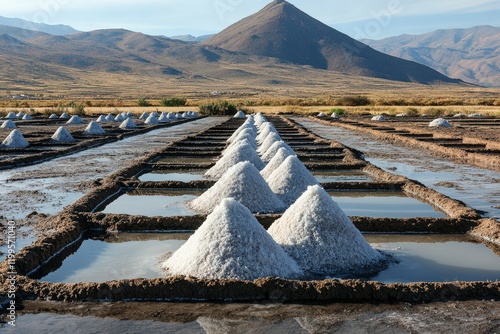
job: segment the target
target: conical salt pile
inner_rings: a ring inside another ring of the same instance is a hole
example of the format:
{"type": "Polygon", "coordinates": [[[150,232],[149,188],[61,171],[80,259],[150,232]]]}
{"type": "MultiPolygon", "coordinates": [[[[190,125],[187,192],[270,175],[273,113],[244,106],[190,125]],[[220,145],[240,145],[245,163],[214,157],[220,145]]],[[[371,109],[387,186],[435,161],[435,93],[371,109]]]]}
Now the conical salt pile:
{"type": "Polygon", "coordinates": [[[175,114],[171,112],[168,113],[168,118],[172,120],[176,120],[177,118],[175,114]]]}
{"type": "Polygon", "coordinates": [[[431,122],[430,121],[429,127],[447,127],[445,128],[451,127],[451,125],[447,120],[442,118],[437,118],[439,119],[436,119],[431,122]]]}
{"type": "Polygon", "coordinates": [[[269,177],[267,181],[272,190],[285,204],[290,205],[292,204],[307,190],[308,186],[317,185],[318,183],[316,179],[296,156],[288,156],[285,160],[269,177]]]}
{"type": "Polygon", "coordinates": [[[225,198],[220,203],[184,245],[175,252],[162,266],[168,275],[178,275],[191,276],[204,279],[213,279],[224,278],[229,279],[252,280],[264,277],[296,278],[302,274],[296,262],[289,257],[283,250],[271,237],[247,208],[232,198],[225,198]]]}
{"type": "Polygon", "coordinates": [[[60,119],[58,118],[60,117],[55,114],[51,114],[49,117],[49,119],[60,119]]]}
{"type": "Polygon", "coordinates": [[[143,112],[145,113],[142,113],[140,117],[139,118],[139,119],[144,120],[145,120],[150,116],[148,112],[143,112]]]}
{"type": "Polygon", "coordinates": [[[242,119],[246,118],[246,114],[243,111],[239,110],[234,116],[234,118],[238,118],[242,119]]]}
{"type": "Polygon", "coordinates": [[[263,142],[270,133],[278,133],[274,126],[270,122],[266,122],[259,128],[259,132],[257,137],[256,138],[256,139],[258,143],[263,143],[263,142]]]}
{"type": "Polygon", "coordinates": [[[263,154],[261,158],[264,162],[268,162],[269,161],[275,156],[277,152],[280,148],[284,148],[291,152],[294,152],[292,148],[287,144],[283,141],[277,141],[263,154]]]}
{"type": "Polygon", "coordinates": [[[285,209],[284,203],[274,194],[253,164],[247,161],[239,163],[232,167],[223,175],[218,182],[199,197],[190,202],[190,206],[195,210],[200,212],[209,213],[220,203],[223,198],[234,198],[253,212],[279,212],[285,209]]]}
{"type": "Polygon", "coordinates": [[[108,121],[107,120],[105,116],[104,115],[100,115],[97,119],[96,122],[100,123],[104,123],[108,121]]]}
{"type": "Polygon", "coordinates": [[[370,120],[375,121],[385,121],[385,117],[382,115],[378,116],[371,117],[373,118],[370,120]]]}
{"type": "Polygon", "coordinates": [[[20,111],[16,116],[18,119],[22,119],[26,114],[24,112],[20,111]]]}
{"type": "Polygon", "coordinates": [[[66,124],[71,125],[79,125],[84,123],[81,118],[77,115],[73,115],[66,123],[66,124]]]}
{"type": "Polygon", "coordinates": [[[242,132],[247,130],[252,131],[252,134],[255,134],[255,139],[257,136],[256,127],[246,121],[246,122],[235,131],[227,141],[228,142],[230,143],[234,141],[241,133],[242,132]]]}
{"type": "Polygon", "coordinates": [[[65,112],[58,118],[65,120],[70,119],[70,116],[66,113],[65,112]]]}
{"type": "Polygon", "coordinates": [[[372,248],[347,216],[322,187],[318,186],[312,186],[269,228],[268,232],[300,266],[303,270],[314,274],[335,275],[358,274],[364,272],[371,272],[385,260],[385,256],[372,248]]]}
{"type": "Polygon", "coordinates": [[[104,129],[95,121],[91,121],[93,122],[90,122],[86,129],[84,131],[85,134],[92,135],[102,135],[106,133],[104,129]]]}
{"type": "Polygon", "coordinates": [[[17,117],[15,113],[14,112],[10,112],[4,117],[7,119],[17,119],[17,117]]]}
{"type": "Polygon", "coordinates": [[[155,116],[151,115],[146,119],[145,124],[151,125],[155,125],[159,124],[159,120],[155,116]]]}
{"type": "Polygon", "coordinates": [[[15,123],[11,120],[6,120],[6,122],[5,120],[1,126],[1,128],[6,129],[17,129],[17,127],[15,123]]]}
{"type": "Polygon", "coordinates": [[[28,114],[24,114],[22,118],[24,120],[33,120],[32,116],[28,114]]]}
{"type": "Polygon", "coordinates": [[[281,141],[281,137],[276,133],[275,132],[271,132],[265,139],[259,147],[257,151],[259,154],[263,154],[276,142],[281,141]]]}
{"type": "Polygon", "coordinates": [[[117,122],[122,122],[127,119],[128,119],[128,117],[124,117],[123,114],[120,114],[116,116],[114,120],[117,122]]]}
{"type": "Polygon", "coordinates": [[[260,170],[264,168],[264,164],[256,152],[254,147],[253,147],[246,138],[242,140],[237,142],[228,150],[224,154],[217,162],[216,164],[205,173],[205,176],[211,178],[218,178],[222,176],[228,169],[239,163],[244,161],[248,161],[254,165],[254,167],[260,170]]]}
{"type": "Polygon", "coordinates": [[[283,147],[280,147],[272,159],[270,160],[266,166],[260,173],[266,181],[267,181],[271,174],[285,161],[288,156],[295,155],[290,151],[283,147]]]}
{"type": "Polygon", "coordinates": [[[162,113],[158,119],[159,122],[162,123],[169,123],[171,122],[170,118],[169,118],[167,113],[162,113]]]}
{"type": "Polygon", "coordinates": [[[267,122],[267,119],[261,114],[263,113],[259,113],[255,115],[254,120],[254,124],[259,128],[265,122],[267,122]]]}
{"type": "Polygon", "coordinates": [[[5,148],[14,149],[25,148],[29,146],[29,144],[18,129],[14,129],[5,139],[2,143],[2,146],[5,148]]]}
{"type": "Polygon", "coordinates": [[[53,139],[51,140],[61,143],[73,143],[77,141],[73,138],[73,137],[68,131],[67,129],[61,126],[58,129],[53,135],[51,138],[53,139]]]}
{"type": "Polygon", "coordinates": [[[122,122],[119,127],[120,128],[126,130],[132,130],[137,129],[137,126],[131,118],[128,118],[122,122]]]}
{"type": "Polygon", "coordinates": [[[234,146],[239,144],[241,141],[246,140],[256,151],[257,147],[257,143],[255,140],[255,134],[252,130],[248,129],[248,131],[244,131],[240,132],[240,135],[235,138],[230,144],[223,152],[224,155],[228,150],[234,146]]]}
{"type": "Polygon", "coordinates": [[[104,118],[109,122],[113,122],[115,121],[115,117],[111,114],[109,114],[104,118]]]}

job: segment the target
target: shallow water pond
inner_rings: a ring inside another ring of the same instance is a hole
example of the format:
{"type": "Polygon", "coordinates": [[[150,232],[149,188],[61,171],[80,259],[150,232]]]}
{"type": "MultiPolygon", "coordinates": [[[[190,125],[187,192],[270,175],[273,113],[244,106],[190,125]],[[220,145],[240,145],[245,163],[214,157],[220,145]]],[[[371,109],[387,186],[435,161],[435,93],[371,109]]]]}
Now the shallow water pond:
{"type": "Polygon", "coordinates": [[[142,174],[137,178],[143,182],[154,182],[175,181],[186,182],[206,180],[206,179],[203,175],[205,172],[205,170],[189,170],[187,171],[154,171],[142,174]]]}
{"type": "Polygon", "coordinates": [[[410,218],[419,217],[442,218],[446,218],[446,215],[433,207],[429,204],[422,202],[417,199],[407,196],[402,192],[346,192],[330,191],[329,193],[334,201],[337,202],[344,212],[349,216],[361,216],[375,218],[410,218]]]}
{"type": "Polygon", "coordinates": [[[318,170],[312,172],[318,182],[322,183],[329,182],[372,182],[374,179],[367,174],[361,171],[345,170],[318,170]]]}

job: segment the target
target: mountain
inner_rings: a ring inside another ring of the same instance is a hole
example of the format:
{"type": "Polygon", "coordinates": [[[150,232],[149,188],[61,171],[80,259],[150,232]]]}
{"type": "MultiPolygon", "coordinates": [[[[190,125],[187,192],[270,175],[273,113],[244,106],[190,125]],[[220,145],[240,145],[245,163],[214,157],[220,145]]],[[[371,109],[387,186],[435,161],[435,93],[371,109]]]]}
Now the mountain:
{"type": "Polygon", "coordinates": [[[418,62],[436,69],[449,76],[459,78],[465,81],[485,86],[493,86],[500,87],[500,27],[479,26],[467,29],[456,29],[440,30],[420,35],[404,35],[378,40],[363,40],[361,41],[380,51],[398,57],[418,62]]]}
{"type": "Polygon", "coordinates": [[[326,25],[306,14],[284,0],[275,0],[260,11],[234,24],[203,43],[233,51],[250,54],[277,58],[283,61],[301,65],[307,65],[315,68],[341,72],[353,75],[359,75],[406,82],[414,82],[426,84],[441,82],[460,82],[460,80],[451,79],[428,67],[411,61],[405,60],[382,53],[326,25]]]}
{"type": "Polygon", "coordinates": [[[187,34],[189,35],[182,35],[174,36],[170,37],[171,39],[178,40],[186,42],[201,42],[206,40],[214,36],[214,34],[204,35],[196,37],[196,36],[191,35],[187,34]]]}
{"type": "Polygon", "coordinates": [[[67,35],[72,34],[80,32],[79,31],[69,26],[65,25],[50,25],[42,23],[36,23],[20,19],[14,18],[9,18],[0,16],[0,25],[2,25],[14,27],[21,28],[25,30],[37,31],[46,33],[54,35],[67,35]]]}

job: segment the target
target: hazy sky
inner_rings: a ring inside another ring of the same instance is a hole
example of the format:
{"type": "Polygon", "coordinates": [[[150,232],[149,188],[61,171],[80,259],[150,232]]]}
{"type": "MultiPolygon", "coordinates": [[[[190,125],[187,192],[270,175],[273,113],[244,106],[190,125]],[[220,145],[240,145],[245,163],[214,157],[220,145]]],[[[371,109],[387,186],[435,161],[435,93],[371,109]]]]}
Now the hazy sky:
{"type": "MultiPolygon", "coordinates": [[[[201,35],[219,32],[229,25],[259,10],[271,0],[24,0],[20,1],[8,0],[0,0],[0,16],[21,18],[26,20],[51,24],[66,24],[83,31],[112,28],[122,28],[154,35],[164,35],[169,36],[183,34],[201,35]]],[[[478,25],[486,25],[500,26],[500,0],[351,0],[347,1],[305,0],[290,0],[289,2],[315,18],[355,38],[366,38],[378,39],[405,33],[418,34],[440,29],[472,27],[478,25]]]]}

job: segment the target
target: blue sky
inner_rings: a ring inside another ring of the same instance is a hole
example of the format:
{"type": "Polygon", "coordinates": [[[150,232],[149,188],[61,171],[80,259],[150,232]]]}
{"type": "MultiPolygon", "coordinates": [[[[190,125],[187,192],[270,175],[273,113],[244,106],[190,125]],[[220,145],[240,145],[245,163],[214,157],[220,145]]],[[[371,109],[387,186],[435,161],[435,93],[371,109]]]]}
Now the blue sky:
{"type": "MultiPolygon", "coordinates": [[[[183,34],[199,35],[216,33],[233,23],[259,10],[271,0],[92,0],[24,0],[20,1],[2,0],[0,4],[0,15],[50,24],[66,24],[83,31],[112,28],[122,28],[154,35],[164,35],[169,36],[183,34]]],[[[355,0],[345,1],[291,0],[289,2],[315,18],[355,38],[369,38],[376,39],[403,34],[419,34],[439,29],[464,28],[480,25],[500,26],[500,1],[482,0],[355,0]]]]}

